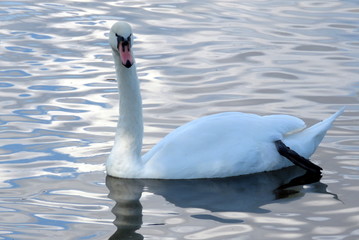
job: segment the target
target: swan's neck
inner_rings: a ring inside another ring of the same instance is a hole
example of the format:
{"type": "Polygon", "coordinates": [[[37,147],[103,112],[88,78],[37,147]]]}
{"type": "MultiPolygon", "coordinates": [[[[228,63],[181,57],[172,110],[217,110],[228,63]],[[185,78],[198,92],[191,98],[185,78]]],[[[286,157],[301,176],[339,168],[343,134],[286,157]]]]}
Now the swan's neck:
{"type": "Polygon", "coordinates": [[[135,64],[131,68],[127,68],[122,65],[118,52],[113,51],[113,55],[116,69],[118,86],[120,95],[120,112],[114,145],[110,155],[107,161],[107,174],[118,176],[118,172],[132,174],[140,169],[141,165],[141,153],[143,133],[142,104],[139,82],[137,75],[135,64]],[[117,174],[110,174],[113,172],[117,172],[117,174]]]}

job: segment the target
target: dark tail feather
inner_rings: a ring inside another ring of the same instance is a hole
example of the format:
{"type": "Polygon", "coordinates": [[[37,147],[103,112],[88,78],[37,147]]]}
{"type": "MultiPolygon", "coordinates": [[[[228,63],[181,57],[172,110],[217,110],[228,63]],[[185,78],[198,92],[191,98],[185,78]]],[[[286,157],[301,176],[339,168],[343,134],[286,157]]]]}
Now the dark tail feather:
{"type": "Polygon", "coordinates": [[[322,169],[321,167],[316,165],[309,160],[301,156],[296,152],[292,150],[284,144],[281,140],[276,140],[275,143],[277,149],[279,153],[279,154],[283,156],[289,160],[294,164],[308,171],[318,174],[320,174],[322,169]]]}

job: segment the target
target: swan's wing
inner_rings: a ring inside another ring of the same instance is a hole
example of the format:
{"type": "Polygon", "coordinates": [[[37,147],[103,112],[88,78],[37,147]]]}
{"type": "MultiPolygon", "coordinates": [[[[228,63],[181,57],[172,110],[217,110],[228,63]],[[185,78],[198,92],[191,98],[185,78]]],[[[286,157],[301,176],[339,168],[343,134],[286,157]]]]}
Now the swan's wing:
{"type": "Polygon", "coordinates": [[[182,178],[191,178],[191,174],[198,176],[203,174],[203,177],[214,176],[231,176],[275,169],[290,165],[289,162],[283,162],[275,147],[274,142],[276,140],[282,139],[285,133],[295,131],[304,128],[304,122],[297,118],[284,115],[279,115],[264,117],[252,114],[237,113],[229,112],[202,117],[186,124],[176,129],[164,138],[147,153],[142,158],[147,171],[168,175],[174,179],[176,174],[182,178]]]}

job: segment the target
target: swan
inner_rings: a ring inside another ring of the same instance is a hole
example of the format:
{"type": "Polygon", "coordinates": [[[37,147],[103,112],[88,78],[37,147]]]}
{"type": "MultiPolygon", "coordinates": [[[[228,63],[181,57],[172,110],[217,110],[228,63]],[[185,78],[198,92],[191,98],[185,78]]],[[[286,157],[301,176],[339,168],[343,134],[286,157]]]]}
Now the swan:
{"type": "Polygon", "coordinates": [[[307,128],[301,119],[287,115],[272,115],[266,116],[237,112],[227,112],[202,117],[179,127],[167,135],[155,146],[141,157],[143,130],[142,103],[134,56],[132,51],[133,41],[132,27],[127,22],[116,22],[111,28],[109,35],[109,42],[114,60],[120,97],[120,113],[113,147],[106,162],[106,170],[108,175],[120,178],[171,179],[220,178],[242,175],[275,170],[290,166],[294,164],[299,166],[314,174],[321,174],[322,168],[307,160],[314,152],[335,119],[344,112],[344,108],[325,120],[307,128]]]}

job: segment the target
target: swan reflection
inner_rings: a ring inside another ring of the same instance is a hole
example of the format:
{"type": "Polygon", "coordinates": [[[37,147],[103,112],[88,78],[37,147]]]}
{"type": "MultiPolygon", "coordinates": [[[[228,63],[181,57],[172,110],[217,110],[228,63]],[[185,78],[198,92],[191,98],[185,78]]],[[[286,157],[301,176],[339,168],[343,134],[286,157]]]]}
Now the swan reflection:
{"type": "MultiPolygon", "coordinates": [[[[222,179],[179,180],[155,180],[133,179],[120,179],[107,176],[106,180],[106,184],[110,191],[109,198],[113,199],[116,203],[112,210],[113,213],[116,217],[114,223],[118,229],[110,238],[110,240],[125,239],[143,239],[142,235],[136,232],[142,226],[142,207],[140,200],[143,191],[150,192],[163,197],[169,202],[181,208],[199,208],[207,210],[211,212],[248,212],[261,213],[270,212],[261,207],[281,198],[287,198],[291,200],[301,197],[307,192],[327,193],[326,189],[327,185],[319,182],[321,176],[309,174],[297,167],[293,167],[277,171],[222,179]],[[304,184],[315,183],[311,187],[303,188],[304,184]]],[[[217,221],[226,222],[226,218],[222,220],[217,217],[211,216],[197,215],[192,217],[208,219],[208,217],[217,221]]],[[[242,222],[239,218],[237,222],[242,222]]]]}

